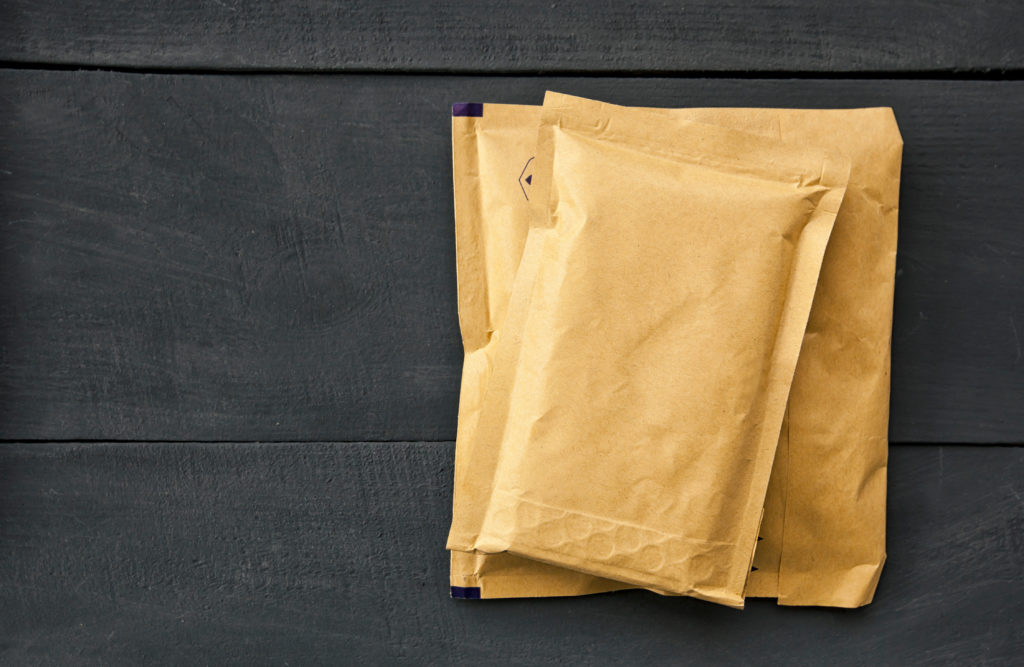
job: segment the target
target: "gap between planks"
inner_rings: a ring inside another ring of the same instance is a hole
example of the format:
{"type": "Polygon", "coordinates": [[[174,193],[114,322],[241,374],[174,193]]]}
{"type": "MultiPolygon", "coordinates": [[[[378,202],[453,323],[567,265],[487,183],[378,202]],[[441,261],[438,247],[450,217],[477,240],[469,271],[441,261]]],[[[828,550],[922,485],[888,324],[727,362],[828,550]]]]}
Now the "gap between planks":
{"type": "Polygon", "coordinates": [[[431,76],[481,78],[575,77],[584,78],[644,78],[778,80],[800,79],[813,80],[876,80],[969,81],[1024,81],[1024,68],[992,69],[970,69],[889,71],[885,70],[829,71],[798,70],[788,71],[759,70],[749,71],[628,69],[616,70],[595,70],[564,68],[537,70],[496,69],[492,71],[482,70],[462,70],[451,68],[402,68],[384,69],[360,67],[351,68],[225,67],[216,68],[192,67],[113,66],[82,63],[54,63],[0,60],[0,69],[79,72],[80,71],[157,75],[232,76],[303,75],[320,76],[343,75],[394,76],[431,76]]]}

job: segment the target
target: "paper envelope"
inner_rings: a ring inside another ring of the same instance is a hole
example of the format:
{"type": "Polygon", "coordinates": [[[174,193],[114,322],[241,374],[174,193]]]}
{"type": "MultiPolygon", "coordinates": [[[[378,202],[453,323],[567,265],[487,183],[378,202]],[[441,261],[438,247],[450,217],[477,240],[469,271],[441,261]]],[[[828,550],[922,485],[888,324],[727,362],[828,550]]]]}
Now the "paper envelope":
{"type": "MultiPolygon", "coordinates": [[[[594,585],[588,585],[584,584],[581,588],[581,580],[579,576],[571,575],[572,582],[567,586],[568,590],[556,590],[557,587],[552,587],[549,580],[552,575],[550,572],[541,572],[537,574],[539,578],[534,578],[538,581],[544,580],[542,585],[543,591],[539,591],[534,589],[526,590],[527,586],[521,590],[518,594],[537,594],[540,592],[546,594],[563,594],[567,592],[588,592],[596,589],[607,588],[609,584],[601,582],[594,582],[594,585]]],[[[478,566],[482,560],[484,560],[488,557],[494,559],[496,556],[461,556],[456,553],[457,566],[455,567],[459,568],[458,562],[461,558],[466,564],[462,567],[470,568],[478,566]]],[[[781,200],[772,200],[772,202],[769,206],[764,205],[754,206],[760,211],[759,215],[763,217],[770,214],[777,209],[783,209],[784,205],[781,200]]],[[[460,287],[464,286],[466,282],[464,279],[465,270],[466,266],[462,260],[465,255],[463,252],[464,245],[462,235],[460,235],[460,287]]],[[[775,153],[771,155],[768,161],[774,163],[778,163],[782,158],[784,154],[792,152],[792,149],[775,149],[775,153]]],[[[687,148],[690,145],[695,145],[695,142],[701,141],[705,135],[693,135],[688,138],[687,148]]],[[[709,181],[709,185],[713,191],[721,189],[721,183],[716,184],[715,182],[709,181]]],[[[753,273],[754,262],[750,259],[746,260],[750,266],[746,269],[746,273],[753,273]]],[[[772,449],[774,449],[774,440],[778,437],[777,425],[773,436],[772,449]]],[[[461,482],[457,481],[457,504],[459,501],[458,494],[461,486],[461,482]]],[[[527,199],[528,194],[523,186],[522,191],[523,199],[527,199]]],[[[724,389],[710,394],[716,397],[721,393],[725,393],[724,389]]],[[[799,177],[802,182],[810,179],[805,175],[799,177]]],[[[507,590],[506,591],[498,594],[516,594],[514,591],[510,592],[507,590]]],[[[463,323],[464,331],[471,329],[466,326],[465,318],[463,323]]],[[[461,426],[460,441],[462,444],[462,435],[465,431],[461,426]]],[[[454,577],[454,583],[466,583],[461,580],[459,580],[454,577]]],[[[674,354],[678,345],[669,348],[674,354]]],[[[777,289],[773,291],[769,290],[772,294],[784,291],[777,289]]],[[[731,328],[731,327],[726,330],[732,332],[738,330],[737,328],[731,328]]],[[[700,483],[697,482],[689,485],[687,488],[696,486],[700,483]]],[[[693,277],[690,277],[690,285],[695,284],[693,277]]],[[[466,374],[470,377],[474,376],[471,370],[466,374]]],[[[466,305],[467,301],[461,298],[461,304],[466,305]]],[[[696,201],[691,193],[689,201],[696,201]]],[[[507,589],[508,585],[508,582],[503,582],[503,586],[507,589]]],[[[702,220],[702,218],[698,215],[693,219],[698,220],[702,220]]],[[[528,578],[524,579],[518,576],[525,584],[528,578]]],[[[528,170],[524,169],[520,174],[520,181],[522,178],[521,174],[528,170]]],[[[645,179],[642,177],[638,182],[643,183],[645,179]]],[[[731,195],[734,199],[739,197],[739,195],[731,195]]],[[[720,172],[722,168],[720,164],[717,168],[720,172]]],[[[467,350],[471,350],[471,345],[467,345],[467,350]]],[[[689,174],[688,178],[694,177],[694,174],[689,174]]],[[[480,571],[477,571],[477,575],[484,574],[480,571]]],[[[699,280],[701,275],[697,274],[697,280],[699,280]]],[[[580,165],[575,165],[579,171],[580,165]]],[[[467,403],[464,403],[464,406],[471,406],[467,403]]],[[[683,346],[685,347],[686,342],[684,339],[683,346]]],[[[681,591],[677,590],[676,592],[689,592],[687,591],[681,591]]],[[[714,134],[714,132],[709,132],[706,134],[714,134]]],[[[468,364],[467,369],[472,369],[468,364]]],[[[458,571],[454,574],[458,577],[458,571]]],[[[759,141],[752,141],[756,144],[759,141]]],[[[462,290],[459,295],[462,297],[462,290]]],[[[642,581],[638,583],[648,583],[642,581]]],[[[527,174],[526,179],[530,178],[527,174]]],[[[801,255],[798,251],[797,256],[801,255]]],[[[654,121],[650,121],[650,123],[654,123],[654,121]]],[[[726,254],[727,259],[730,258],[726,254]]],[[[464,398],[466,394],[464,390],[464,398]]],[[[464,419],[464,423],[468,423],[464,419]]],[[[458,148],[457,150],[457,157],[458,155],[458,148]]],[[[458,156],[457,158],[457,165],[458,163],[458,156]]],[[[736,246],[735,242],[732,243],[736,246]]],[[[521,571],[519,574],[522,575],[521,571]]]]}
{"type": "MultiPolygon", "coordinates": [[[[753,572],[747,585],[747,595],[778,596],[781,603],[853,606],[869,602],[884,556],[884,477],[889,323],[891,319],[892,269],[901,142],[889,109],[817,111],[753,109],[664,110],[673,117],[719,124],[770,135],[781,133],[786,140],[838,146],[855,159],[850,187],[836,224],[840,229],[829,248],[790,403],[805,407],[783,427],[753,572]],[[826,325],[838,308],[866,309],[870,316],[851,322],[853,329],[826,325]],[[852,357],[839,355],[830,341],[876,342],[852,357]],[[840,384],[829,402],[815,400],[814,381],[840,384]],[[850,384],[872,388],[858,403],[843,393],[850,384]],[[836,479],[814,480],[822,470],[832,471],[836,479]],[[829,537],[826,544],[813,537],[818,530],[829,537]],[[792,455],[807,452],[794,466],[792,455]],[[819,363],[808,360],[809,349],[819,363]]],[[[529,223],[529,199],[533,186],[532,159],[540,108],[504,105],[470,105],[456,108],[453,130],[459,273],[460,320],[466,349],[457,450],[457,479],[470,448],[479,402],[488,384],[494,349],[529,223]]],[[[571,595],[622,588],[624,584],[509,555],[452,552],[452,594],[488,597],[571,595]]]]}

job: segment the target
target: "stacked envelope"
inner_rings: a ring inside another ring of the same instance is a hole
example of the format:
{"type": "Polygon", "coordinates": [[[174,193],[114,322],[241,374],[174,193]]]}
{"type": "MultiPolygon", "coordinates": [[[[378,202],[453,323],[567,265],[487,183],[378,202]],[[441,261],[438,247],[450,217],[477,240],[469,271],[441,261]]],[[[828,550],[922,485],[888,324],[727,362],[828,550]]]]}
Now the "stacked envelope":
{"type": "Polygon", "coordinates": [[[457,103],[452,118],[459,317],[465,352],[457,433],[453,517],[449,539],[452,596],[485,598],[577,595],[637,587],[742,607],[746,597],[776,597],[780,604],[855,607],[871,602],[885,558],[884,547],[890,347],[902,141],[891,108],[823,110],[710,108],[666,109],[624,107],[548,92],[541,107],[457,103]]]}

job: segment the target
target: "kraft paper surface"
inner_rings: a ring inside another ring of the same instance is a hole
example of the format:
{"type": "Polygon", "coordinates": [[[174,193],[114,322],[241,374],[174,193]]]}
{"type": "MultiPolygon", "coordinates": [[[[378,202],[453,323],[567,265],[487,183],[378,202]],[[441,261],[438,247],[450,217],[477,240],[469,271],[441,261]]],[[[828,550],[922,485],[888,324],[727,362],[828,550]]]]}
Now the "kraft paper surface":
{"type": "MultiPolygon", "coordinates": [[[[540,106],[489,104],[478,106],[481,115],[453,115],[453,168],[455,196],[459,314],[465,352],[459,408],[455,470],[459,478],[472,447],[477,415],[493,362],[498,332],[503,320],[529,226],[530,202],[540,106]]],[[[451,585],[459,588],[479,588],[481,597],[527,597],[579,595],[633,587],[629,584],[599,578],[507,554],[488,554],[451,551],[451,585]]],[[[780,135],[779,120],[772,114],[750,114],[743,110],[707,108],[672,111],[682,119],[720,125],[776,138],[780,135]]]]}
{"type": "Polygon", "coordinates": [[[541,115],[534,172],[536,207],[501,328],[488,334],[498,339],[468,455],[458,473],[449,549],[490,553],[506,552],[652,589],[741,606],[791,381],[829,234],[845,190],[850,163],[838,153],[633,109],[548,93],[541,115]]]}
{"type": "MultiPolygon", "coordinates": [[[[746,595],[780,597],[780,603],[854,607],[870,602],[884,560],[885,480],[889,352],[902,140],[890,108],[820,110],[738,109],[683,109],[662,111],[682,117],[770,135],[778,134],[780,118],[785,118],[785,140],[836,145],[853,160],[850,182],[825,257],[807,336],[794,380],[790,401],[801,401],[806,429],[797,424],[808,465],[797,465],[788,480],[788,417],[782,429],[754,562],[757,568],[748,579],[746,595]],[[786,535],[786,576],[779,582],[786,510],[791,530],[786,535]],[[822,401],[814,388],[816,381],[837,387],[822,401]],[[875,315],[844,322],[844,309],[875,315]],[[850,340],[864,348],[859,355],[849,357],[850,340]],[[859,384],[875,388],[865,396],[857,395],[859,384]],[[803,500],[785,505],[788,493],[803,500]]],[[[489,373],[495,340],[491,334],[499,329],[528,227],[528,197],[540,106],[490,105],[480,117],[453,117],[453,154],[459,270],[459,308],[466,353],[456,455],[457,472],[472,442],[470,428],[489,373]],[[481,343],[475,334],[486,333],[481,343]]],[[[587,594],[627,587],[625,583],[596,578],[507,554],[490,555],[452,551],[451,585],[475,590],[483,598],[587,594]]]]}

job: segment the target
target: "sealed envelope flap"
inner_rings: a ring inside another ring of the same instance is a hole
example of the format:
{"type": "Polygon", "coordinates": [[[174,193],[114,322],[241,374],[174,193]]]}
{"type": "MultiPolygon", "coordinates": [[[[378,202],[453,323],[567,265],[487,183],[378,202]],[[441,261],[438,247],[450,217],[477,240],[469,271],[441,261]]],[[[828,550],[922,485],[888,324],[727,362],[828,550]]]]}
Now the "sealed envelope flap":
{"type": "Polygon", "coordinates": [[[739,606],[791,378],[823,252],[847,177],[848,165],[843,157],[711,126],[672,122],[659,115],[550,94],[542,115],[535,170],[548,214],[530,231],[477,428],[477,439],[461,490],[488,503],[457,503],[448,547],[461,550],[508,551],[601,576],[739,606]]]}

